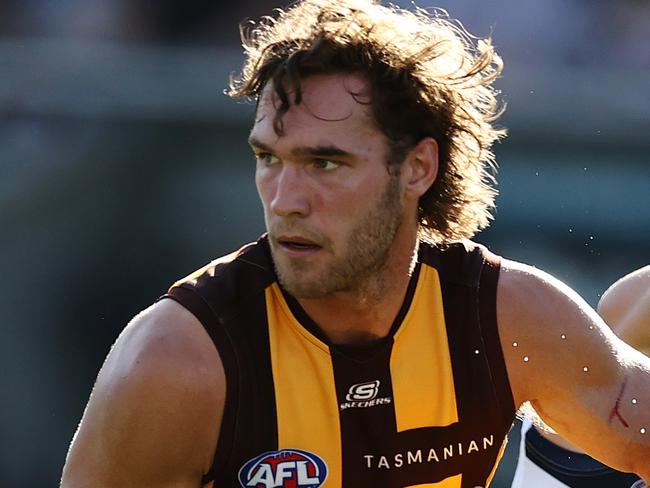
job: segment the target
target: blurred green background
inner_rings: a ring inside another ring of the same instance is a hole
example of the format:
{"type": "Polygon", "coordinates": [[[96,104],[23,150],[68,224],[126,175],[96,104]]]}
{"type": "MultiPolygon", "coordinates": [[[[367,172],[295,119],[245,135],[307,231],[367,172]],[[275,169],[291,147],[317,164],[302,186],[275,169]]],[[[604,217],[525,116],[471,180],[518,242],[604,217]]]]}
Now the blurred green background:
{"type": "MultiPolygon", "coordinates": [[[[102,361],[116,337],[132,316],[155,300],[172,282],[214,258],[258,237],[264,225],[253,182],[254,162],[245,143],[253,108],[222,95],[230,74],[241,64],[237,23],[247,17],[255,18],[282,4],[266,1],[237,2],[117,0],[6,0],[0,4],[0,480],[0,487],[56,487],[68,447],[102,361]]],[[[650,4],[644,0],[532,0],[527,2],[451,0],[437,3],[479,37],[491,35],[507,66],[498,84],[509,107],[502,121],[511,134],[495,148],[500,166],[498,210],[494,224],[476,238],[499,254],[541,267],[575,288],[594,306],[600,294],[614,279],[648,262],[650,190],[650,4]]],[[[493,487],[508,487],[515,452],[511,450],[493,487]]],[[[517,447],[516,432],[510,444],[517,447]]]]}

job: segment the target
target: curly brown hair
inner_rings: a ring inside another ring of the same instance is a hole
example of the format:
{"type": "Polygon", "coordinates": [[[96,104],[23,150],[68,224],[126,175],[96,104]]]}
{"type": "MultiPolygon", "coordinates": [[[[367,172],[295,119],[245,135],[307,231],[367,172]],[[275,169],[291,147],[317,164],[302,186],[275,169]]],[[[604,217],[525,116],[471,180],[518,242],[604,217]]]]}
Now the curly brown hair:
{"type": "Polygon", "coordinates": [[[506,131],[492,123],[502,113],[492,83],[502,70],[502,63],[488,39],[477,41],[443,11],[417,9],[410,11],[393,6],[387,7],[370,0],[303,0],[284,10],[277,10],[275,16],[242,26],[242,40],[247,57],[240,76],[231,80],[229,96],[258,99],[267,82],[271,82],[280,103],[274,122],[276,133],[282,134],[282,117],[289,109],[291,103],[301,104],[300,80],[314,74],[331,73],[360,73],[368,79],[371,90],[370,106],[377,125],[387,137],[389,148],[389,168],[398,167],[409,151],[424,137],[433,137],[439,145],[439,171],[437,179],[419,201],[420,238],[439,245],[471,237],[489,224],[496,194],[496,164],[491,147],[506,131]]]}

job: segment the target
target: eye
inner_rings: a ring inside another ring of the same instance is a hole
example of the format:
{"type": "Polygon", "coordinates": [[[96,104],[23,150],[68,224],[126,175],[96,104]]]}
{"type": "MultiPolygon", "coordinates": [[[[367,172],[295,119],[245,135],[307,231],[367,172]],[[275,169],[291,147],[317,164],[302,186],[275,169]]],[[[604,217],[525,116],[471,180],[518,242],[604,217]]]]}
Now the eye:
{"type": "Polygon", "coordinates": [[[337,168],[341,165],[341,163],[334,161],[326,159],[316,159],[314,162],[314,166],[318,169],[326,171],[331,171],[337,168]]]}
{"type": "Polygon", "coordinates": [[[275,164],[280,161],[277,157],[270,153],[266,152],[258,152],[260,153],[255,153],[255,157],[258,163],[260,163],[266,166],[270,166],[275,164]]]}

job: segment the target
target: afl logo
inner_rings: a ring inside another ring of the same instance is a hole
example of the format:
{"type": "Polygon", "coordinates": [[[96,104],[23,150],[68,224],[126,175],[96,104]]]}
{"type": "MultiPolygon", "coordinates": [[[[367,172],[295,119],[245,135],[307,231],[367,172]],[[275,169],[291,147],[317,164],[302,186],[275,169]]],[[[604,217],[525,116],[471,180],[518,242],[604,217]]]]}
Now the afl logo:
{"type": "Polygon", "coordinates": [[[241,486],[245,488],[316,488],[321,487],[327,476],[327,466],[323,460],[315,454],[296,449],[282,449],[284,450],[266,452],[248,461],[240,470],[238,476],[241,486]]]}

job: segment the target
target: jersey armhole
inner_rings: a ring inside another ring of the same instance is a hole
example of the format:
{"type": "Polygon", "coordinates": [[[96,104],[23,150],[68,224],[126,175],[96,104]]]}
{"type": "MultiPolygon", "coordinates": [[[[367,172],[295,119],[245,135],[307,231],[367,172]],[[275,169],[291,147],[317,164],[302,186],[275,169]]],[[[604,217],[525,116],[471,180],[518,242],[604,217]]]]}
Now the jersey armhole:
{"type": "Polygon", "coordinates": [[[504,422],[511,424],[517,410],[510,384],[499,334],[497,316],[497,289],[501,262],[501,258],[485,250],[484,260],[479,283],[479,321],[486,348],[496,399],[500,404],[504,422]]]}
{"type": "Polygon", "coordinates": [[[221,359],[226,379],[226,398],[213,463],[206,473],[202,477],[201,486],[215,480],[217,473],[223,471],[228,464],[230,452],[234,443],[236,422],[237,402],[239,391],[237,360],[232,342],[222,321],[218,315],[202,297],[193,289],[182,285],[173,287],[164,295],[157,300],[171,299],[177,302],[193,314],[200,322],[210,337],[221,359]]]}

